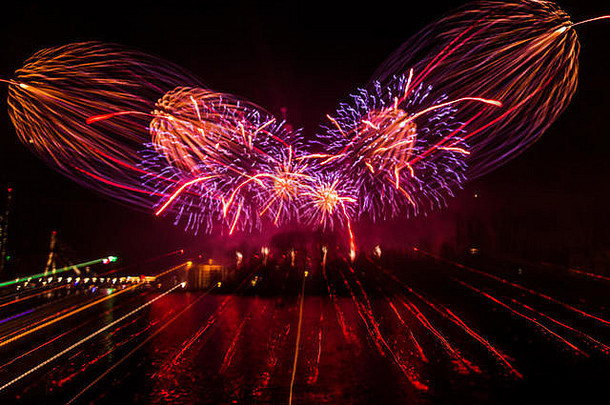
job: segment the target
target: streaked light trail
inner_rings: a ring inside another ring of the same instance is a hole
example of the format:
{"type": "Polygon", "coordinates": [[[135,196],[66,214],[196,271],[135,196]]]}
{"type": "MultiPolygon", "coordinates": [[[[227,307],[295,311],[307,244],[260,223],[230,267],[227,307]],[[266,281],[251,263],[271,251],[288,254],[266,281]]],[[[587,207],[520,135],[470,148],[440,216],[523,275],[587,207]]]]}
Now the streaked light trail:
{"type": "Polygon", "coordinates": [[[29,281],[40,278],[52,276],[56,274],[71,270],[77,269],[88,266],[101,263],[106,264],[117,261],[119,259],[115,256],[106,256],[108,257],[101,258],[78,264],[64,267],[45,273],[40,273],[28,276],[17,278],[17,279],[0,283],[0,287],[3,287],[19,283],[25,281],[29,281]]]}
{"type": "Polygon", "coordinates": [[[184,283],[180,283],[151,300],[121,317],[68,347],[24,373],[0,386],[0,391],[3,391],[7,388],[50,363],[77,347],[90,340],[117,324],[128,318],[134,314],[149,306],[156,301],[175,290],[184,286],[184,283]]]}

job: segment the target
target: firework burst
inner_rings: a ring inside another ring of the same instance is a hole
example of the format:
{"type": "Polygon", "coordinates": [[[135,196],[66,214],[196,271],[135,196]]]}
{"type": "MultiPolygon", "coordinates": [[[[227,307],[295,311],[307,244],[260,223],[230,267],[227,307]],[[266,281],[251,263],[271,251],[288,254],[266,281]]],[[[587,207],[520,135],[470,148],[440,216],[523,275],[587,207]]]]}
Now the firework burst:
{"type": "Polygon", "coordinates": [[[353,249],[353,222],[360,218],[385,219],[403,215],[416,215],[443,206],[463,184],[507,162],[530,146],[556,119],[576,92],[579,43],[570,17],[550,1],[482,1],[471,3],[425,28],[399,48],[375,73],[367,86],[357,91],[331,115],[319,135],[307,137],[255,104],[205,88],[196,77],[176,66],[154,57],[112,45],[91,42],[73,44],[39,51],[9,81],[9,112],[21,141],[61,172],[95,190],[162,215],[169,214],[188,229],[231,233],[293,223],[346,228],[353,249]]]}

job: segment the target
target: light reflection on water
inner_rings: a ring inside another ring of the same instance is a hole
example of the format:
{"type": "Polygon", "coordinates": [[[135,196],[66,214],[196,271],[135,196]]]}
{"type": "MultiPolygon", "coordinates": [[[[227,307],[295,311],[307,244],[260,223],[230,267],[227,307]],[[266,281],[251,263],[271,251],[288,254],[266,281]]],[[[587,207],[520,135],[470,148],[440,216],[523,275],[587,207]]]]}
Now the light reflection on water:
{"type": "MultiPolygon", "coordinates": [[[[135,403],[181,404],[186,403],[287,403],[292,368],[298,313],[296,298],[284,302],[279,298],[269,298],[214,295],[204,298],[139,353],[138,371],[130,373],[111,390],[103,395],[105,401],[115,397],[135,403]]],[[[359,322],[358,314],[348,298],[340,298],[337,304],[347,325],[344,331],[337,322],[336,309],[327,298],[309,297],[305,300],[302,334],[295,389],[295,403],[379,403],[422,402],[422,398],[387,360],[372,349],[359,322]]],[[[149,313],[150,321],[167,314],[169,308],[186,305],[197,297],[196,292],[170,296],[154,304],[149,313]]]]}

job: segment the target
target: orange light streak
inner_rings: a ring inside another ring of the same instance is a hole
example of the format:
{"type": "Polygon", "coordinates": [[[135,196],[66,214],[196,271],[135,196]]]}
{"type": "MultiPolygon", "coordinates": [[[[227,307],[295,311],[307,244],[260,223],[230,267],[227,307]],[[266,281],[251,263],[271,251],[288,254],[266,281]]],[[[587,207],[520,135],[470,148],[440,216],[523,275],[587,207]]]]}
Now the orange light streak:
{"type": "Polygon", "coordinates": [[[457,152],[465,155],[469,155],[472,153],[462,148],[456,147],[438,147],[438,149],[448,151],[457,152]]]}

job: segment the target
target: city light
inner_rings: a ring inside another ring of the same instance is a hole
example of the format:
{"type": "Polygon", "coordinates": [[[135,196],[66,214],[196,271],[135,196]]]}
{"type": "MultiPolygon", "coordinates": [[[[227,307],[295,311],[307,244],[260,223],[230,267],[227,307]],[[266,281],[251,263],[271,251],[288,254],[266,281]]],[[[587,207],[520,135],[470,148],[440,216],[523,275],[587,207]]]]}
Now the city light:
{"type": "MultiPolygon", "coordinates": [[[[115,261],[117,260],[116,256],[109,256],[104,258],[93,260],[70,266],[66,266],[55,270],[52,274],[56,274],[76,269],[82,268],[100,263],[105,264],[108,262],[115,261]]],[[[13,280],[0,283],[0,287],[3,287],[16,284],[25,281],[30,281],[34,279],[40,279],[49,275],[46,273],[40,273],[32,275],[17,278],[13,280]]]]}

